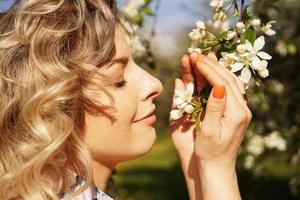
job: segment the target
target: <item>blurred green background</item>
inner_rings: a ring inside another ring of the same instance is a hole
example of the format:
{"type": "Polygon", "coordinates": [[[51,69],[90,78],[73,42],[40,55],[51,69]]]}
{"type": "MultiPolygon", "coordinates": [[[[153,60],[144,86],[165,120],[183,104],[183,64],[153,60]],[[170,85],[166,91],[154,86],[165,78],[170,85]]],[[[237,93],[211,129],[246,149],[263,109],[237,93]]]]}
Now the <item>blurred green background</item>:
{"type": "MultiPolygon", "coordinates": [[[[246,0],[247,3],[253,6],[253,12],[265,23],[271,20],[276,20],[275,29],[277,33],[275,37],[267,38],[265,49],[274,57],[269,65],[270,75],[263,83],[261,87],[252,86],[248,93],[250,107],[253,113],[253,119],[238,159],[238,177],[242,198],[246,200],[292,200],[300,199],[300,132],[299,128],[300,120],[300,8],[300,0],[260,0],[254,1],[246,0]],[[245,160],[249,153],[246,148],[251,142],[251,138],[256,135],[263,137],[275,132],[282,137],[286,144],[286,148],[283,152],[273,148],[263,147],[263,151],[255,157],[255,162],[249,167],[245,167],[245,160]]],[[[138,159],[118,165],[113,180],[117,193],[125,199],[160,200],[177,200],[188,199],[187,191],[177,156],[169,136],[168,126],[168,116],[172,94],[174,77],[180,77],[179,59],[189,46],[188,34],[198,19],[205,21],[211,18],[212,11],[209,5],[210,0],[166,0],[158,1],[152,0],[151,6],[155,12],[155,16],[150,17],[144,16],[144,23],[138,35],[148,40],[151,51],[154,55],[155,69],[145,68],[160,79],[164,86],[164,92],[157,101],[159,121],[156,128],[158,136],[156,145],[148,155],[138,159]],[[155,10],[159,4],[159,9],[155,10]]],[[[120,5],[124,4],[127,1],[120,1],[120,5]]]]}

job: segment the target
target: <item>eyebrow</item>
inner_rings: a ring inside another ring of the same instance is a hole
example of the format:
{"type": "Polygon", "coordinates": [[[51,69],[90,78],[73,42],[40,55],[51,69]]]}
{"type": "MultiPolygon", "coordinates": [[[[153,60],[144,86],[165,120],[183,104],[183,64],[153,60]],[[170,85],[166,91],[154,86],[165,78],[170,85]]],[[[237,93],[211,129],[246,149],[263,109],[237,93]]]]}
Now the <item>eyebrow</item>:
{"type": "Polygon", "coordinates": [[[112,59],[108,67],[110,67],[115,64],[121,64],[125,67],[128,63],[129,61],[128,57],[123,56],[125,57],[121,57],[113,59],[112,59]]]}

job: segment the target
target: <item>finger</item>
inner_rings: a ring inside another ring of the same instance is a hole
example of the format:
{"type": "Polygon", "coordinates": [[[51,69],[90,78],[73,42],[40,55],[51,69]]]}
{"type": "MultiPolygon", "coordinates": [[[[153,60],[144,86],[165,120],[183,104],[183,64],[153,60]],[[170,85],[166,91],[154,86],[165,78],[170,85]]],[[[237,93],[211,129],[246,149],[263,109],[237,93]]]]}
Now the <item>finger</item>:
{"type": "Polygon", "coordinates": [[[209,97],[206,109],[206,113],[202,123],[201,129],[201,133],[203,137],[207,138],[216,137],[220,138],[222,122],[223,115],[226,107],[226,91],[225,86],[221,85],[215,85],[209,97]]]}
{"type": "Polygon", "coordinates": [[[209,52],[207,56],[207,57],[216,62],[218,62],[218,60],[215,53],[213,52],[209,52]]]}
{"type": "MultiPolygon", "coordinates": [[[[244,108],[247,106],[242,94],[245,94],[245,91],[242,91],[243,84],[239,78],[234,74],[224,67],[222,67],[219,63],[214,60],[209,58],[209,57],[202,56],[201,59],[202,57],[203,62],[207,64],[217,73],[229,82],[230,87],[233,89],[234,93],[239,101],[243,106],[244,108]]],[[[210,54],[211,57],[214,55],[210,54]]]]}
{"type": "Polygon", "coordinates": [[[186,84],[187,84],[191,82],[194,82],[193,70],[191,66],[189,56],[187,55],[183,55],[181,59],[182,78],[182,79],[185,85],[186,84]]]}
{"type": "Polygon", "coordinates": [[[237,85],[241,93],[242,94],[246,94],[245,84],[233,73],[228,70],[224,65],[219,64],[218,60],[215,53],[214,52],[210,52],[207,56],[209,58],[217,64],[221,65],[222,67],[223,65],[222,71],[230,76],[235,79],[237,85]]]}
{"type": "Polygon", "coordinates": [[[225,78],[221,76],[216,72],[214,68],[205,63],[200,60],[196,64],[196,68],[206,79],[212,86],[217,85],[223,85],[226,87],[227,99],[228,105],[227,110],[228,108],[228,114],[234,113],[241,108],[242,109],[243,109],[239,101],[234,93],[232,88],[229,83],[225,78]]]}
{"type": "Polygon", "coordinates": [[[203,76],[196,70],[195,69],[196,62],[197,62],[199,58],[199,54],[196,52],[192,52],[189,57],[190,57],[190,60],[194,75],[195,75],[196,89],[198,93],[200,93],[203,87],[204,88],[207,84],[207,82],[203,76]]]}
{"type": "MultiPolygon", "coordinates": [[[[251,117],[251,113],[248,107],[244,107],[239,101],[236,96],[229,82],[217,73],[215,70],[216,67],[212,67],[205,63],[201,61],[198,61],[196,65],[201,74],[203,74],[203,75],[211,85],[224,85],[226,88],[226,103],[227,101],[226,108],[224,114],[225,117],[224,120],[227,120],[227,124],[232,124],[231,128],[238,127],[239,127],[245,124],[245,122],[250,121],[251,117]]],[[[228,139],[229,140],[234,139],[234,131],[231,131],[232,134],[229,134],[224,137],[228,139]]]]}

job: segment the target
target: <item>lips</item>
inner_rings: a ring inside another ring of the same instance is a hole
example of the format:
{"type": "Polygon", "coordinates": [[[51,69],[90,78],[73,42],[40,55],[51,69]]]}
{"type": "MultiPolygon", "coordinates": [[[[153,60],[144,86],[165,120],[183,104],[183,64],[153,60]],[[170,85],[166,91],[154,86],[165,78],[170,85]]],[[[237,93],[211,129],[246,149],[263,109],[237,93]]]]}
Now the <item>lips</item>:
{"type": "Polygon", "coordinates": [[[143,120],[148,118],[152,116],[154,114],[155,108],[154,108],[148,112],[144,115],[142,116],[144,117],[141,117],[137,120],[133,121],[136,122],[143,121],[143,120]]]}

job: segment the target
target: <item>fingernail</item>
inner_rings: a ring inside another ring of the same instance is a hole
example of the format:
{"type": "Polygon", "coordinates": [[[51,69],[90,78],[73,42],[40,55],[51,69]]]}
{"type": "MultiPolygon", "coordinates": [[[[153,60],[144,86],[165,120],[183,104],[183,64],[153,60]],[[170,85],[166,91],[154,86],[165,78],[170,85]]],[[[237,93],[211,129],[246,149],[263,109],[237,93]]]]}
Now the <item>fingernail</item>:
{"type": "Polygon", "coordinates": [[[191,57],[198,58],[198,54],[199,55],[196,51],[193,51],[190,55],[191,57]]]}
{"type": "Polygon", "coordinates": [[[223,99],[225,95],[225,86],[221,85],[215,85],[213,91],[213,97],[220,99],[223,99]]]}

